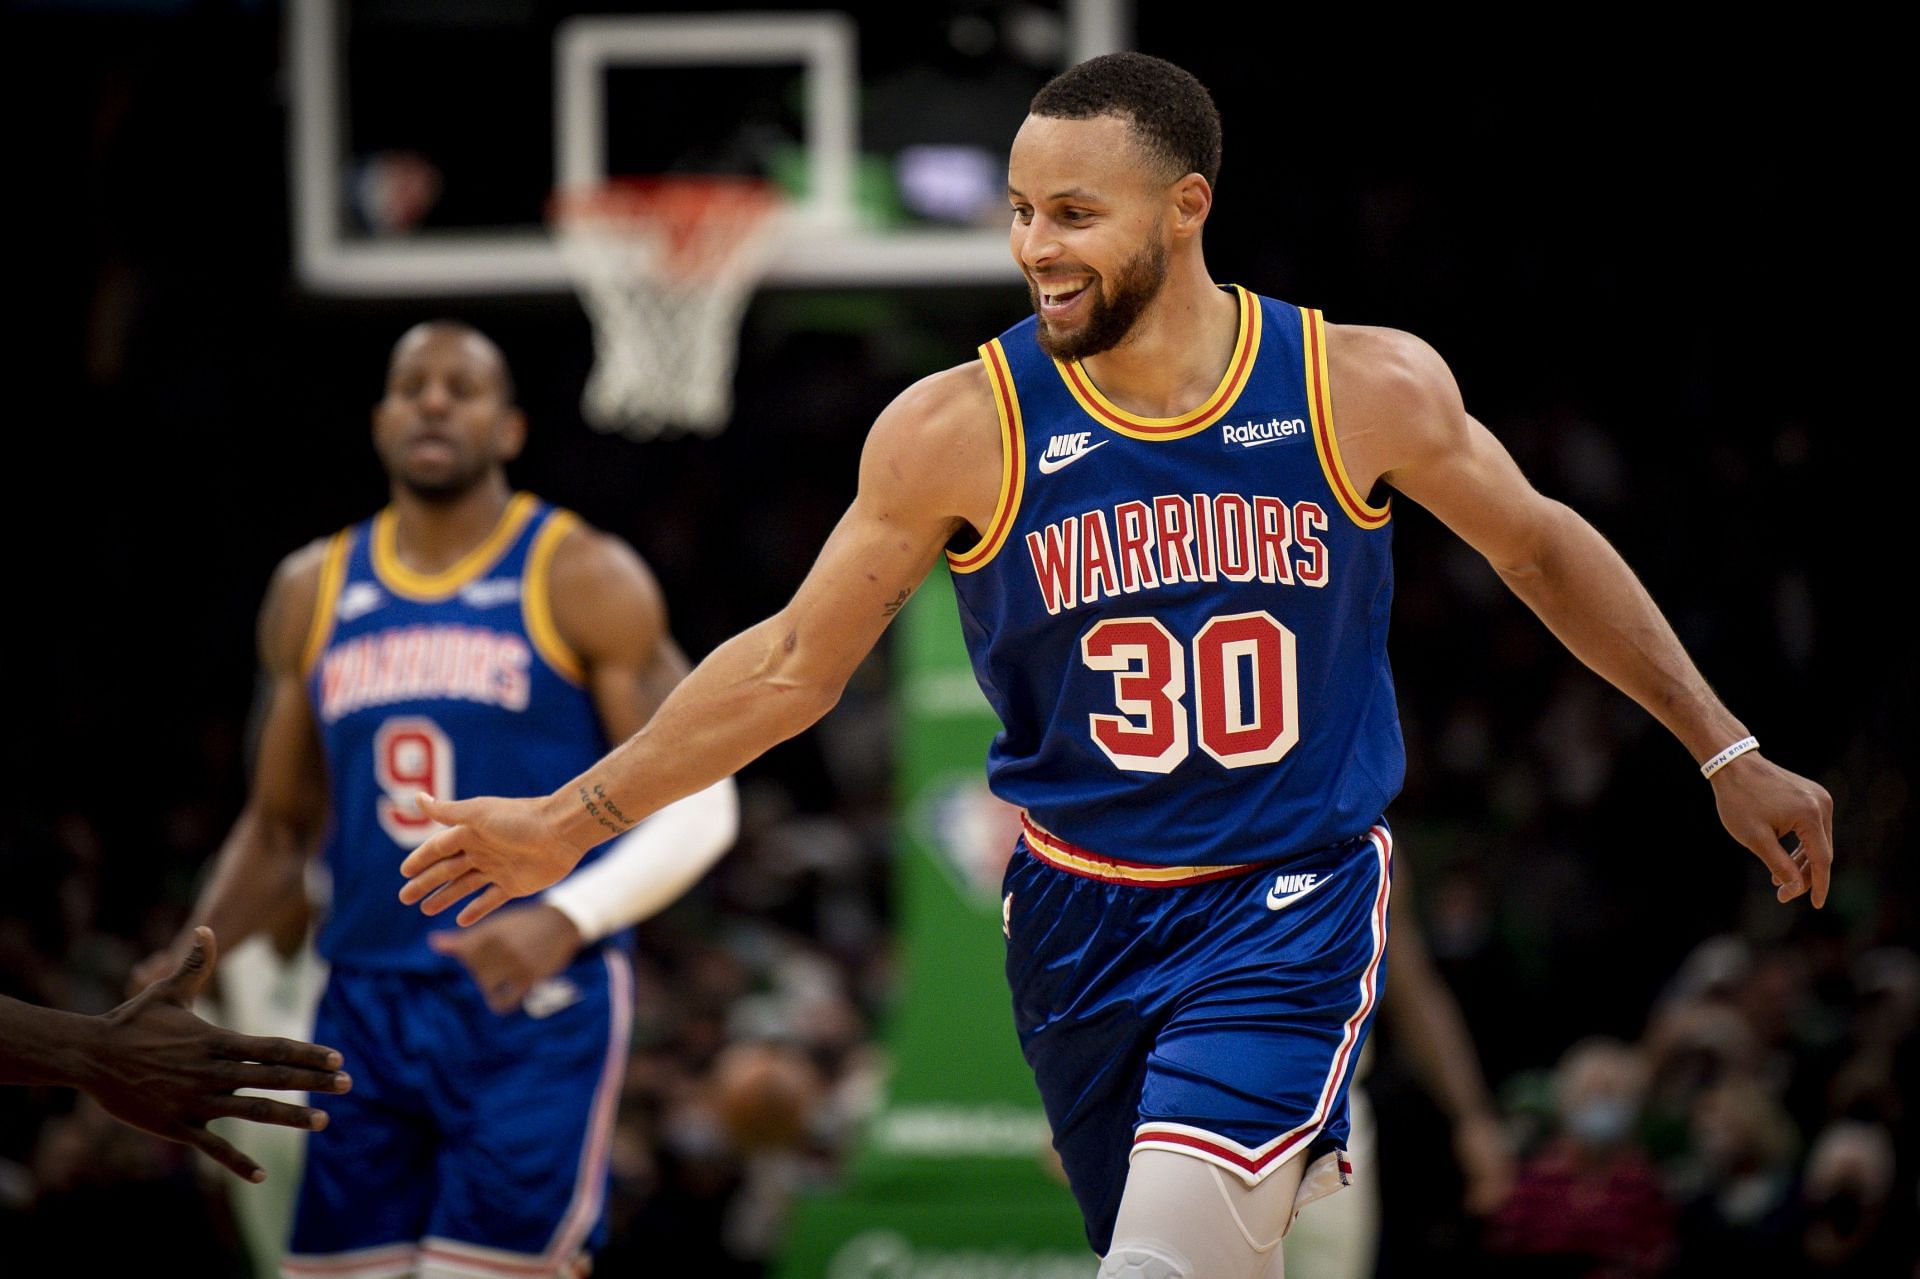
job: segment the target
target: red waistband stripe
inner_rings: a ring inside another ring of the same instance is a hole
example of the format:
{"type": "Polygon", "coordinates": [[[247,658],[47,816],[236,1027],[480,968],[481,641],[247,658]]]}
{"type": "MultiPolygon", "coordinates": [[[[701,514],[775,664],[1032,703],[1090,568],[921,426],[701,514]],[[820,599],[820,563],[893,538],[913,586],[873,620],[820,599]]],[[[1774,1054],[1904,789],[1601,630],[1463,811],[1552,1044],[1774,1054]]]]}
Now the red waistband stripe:
{"type": "Polygon", "coordinates": [[[1135,884],[1144,886],[1198,883],[1238,875],[1256,867],[1256,863],[1204,866],[1161,866],[1110,858],[1080,847],[1045,830],[1023,811],[1022,828],[1029,848],[1036,858],[1065,872],[1106,882],[1135,884]]]}

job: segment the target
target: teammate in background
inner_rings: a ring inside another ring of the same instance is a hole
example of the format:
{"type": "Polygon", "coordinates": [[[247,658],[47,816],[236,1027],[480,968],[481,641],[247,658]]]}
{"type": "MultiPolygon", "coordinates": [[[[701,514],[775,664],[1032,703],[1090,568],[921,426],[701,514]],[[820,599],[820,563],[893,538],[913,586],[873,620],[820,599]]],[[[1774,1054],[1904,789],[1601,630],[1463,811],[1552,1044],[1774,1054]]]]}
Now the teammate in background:
{"type": "Polygon", "coordinates": [[[916,383],[882,413],[865,444],[858,494],[788,607],[715,650],[638,735],[547,798],[427,803],[426,812],[451,825],[408,857],[402,900],[470,922],[564,874],[587,847],[815,723],[927,572],[946,557],[978,681],[1005,725],[988,758],[991,789],[1028,813],[1003,903],[1016,1024],[1104,1274],[1216,1279],[1280,1273],[1280,1242],[1299,1205],[1340,1185],[1348,1082],[1374,1011],[1386,941],[1391,840],[1381,814],[1402,783],[1404,758],[1385,646],[1391,589],[1389,490],[1423,504],[1478,551],[1575,654],[1659,719],[1704,766],[1726,829],[1770,868],[1781,899],[1827,896],[1831,801],[1821,787],[1773,764],[1700,676],[1637,578],[1589,524],[1532,489],[1498,441],[1465,411],[1449,368],[1426,343],[1391,329],[1325,325],[1318,313],[1213,282],[1200,246],[1220,157],[1219,118],[1203,86],[1176,66],[1137,54],[1110,54],[1070,68],[1037,94],[1010,152],[1011,243],[1037,313],[983,348],[980,359],[916,383]]]}
{"type": "MultiPolygon", "coordinates": [[[[1506,1200],[1517,1171],[1516,1154],[1490,1094],[1458,1002],[1434,963],[1411,900],[1410,877],[1404,863],[1394,867],[1388,945],[1393,961],[1386,965],[1380,1005],[1403,1060],[1451,1124],[1454,1155],[1464,1184],[1463,1207],[1477,1217],[1489,1216],[1506,1200]]],[[[1371,1042],[1362,1054],[1349,1092],[1351,1173],[1347,1192],[1329,1198],[1298,1219],[1286,1237],[1286,1269],[1289,1279],[1369,1279],[1376,1271],[1380,1229],[1381,1194],[1374,1114],[1365,1084],[1373,1051],[1371,1042]]]]}
{"type": "Polygon", "coordinates": [[[200,1021],[188,1009],[212,975],[217,958],[215,934],[204,927],[192,931],[189,951],[173,970],[112,1011],[91,1017],[42,1008],[0,995],[0,1084],[72,1087],[88,1094],[117,1120],[162,1138],[194,1146],[244,1180],[262,1182],[266,1172],[251,1158],[205,1127],[210,1120],[225,1117],[306,1130],[326,1128],[326,1111],[264,1098],[235,1095],[244,1088],[346,1093],[351,1085],[338,1050],[291,1040],[238,1035],[200,1021]]]}
{"type": "Polygon", "coordinates": [[[333,1121],[310,1141],[284,1275],[349,1279],[486,1274],[541,1276],[582,1274],[603,1234],[608,1144],[626,1058],[631,992],[627,926],[681,894],[734,839],[738,810],[731,780],[720,774],[592,858],[539,902],[498,916],[489,930],[442,929],[393,900],[400,860],[436,827],[413,804],[416,791],[543,792],[637,730],[687,671],[651,572],[626,545],[507,485],[504,465],[518,455],[527,430],[502,353],[470,326],[440,321],[411,328],[393,348],[384,395],[373,411],[373,442],[391,480],[391,505],[369,520],[288,556],[272,581],[260,618],[260,649],[270,680],[250,798],[220,854],[193,916],[238,942],[299,888],[304,859],[323,836],[333,895],[316,947],[331,968],[315,1027],[357,1063],[359,1086],[350,1099],[321,1101],[333,1121]]]}

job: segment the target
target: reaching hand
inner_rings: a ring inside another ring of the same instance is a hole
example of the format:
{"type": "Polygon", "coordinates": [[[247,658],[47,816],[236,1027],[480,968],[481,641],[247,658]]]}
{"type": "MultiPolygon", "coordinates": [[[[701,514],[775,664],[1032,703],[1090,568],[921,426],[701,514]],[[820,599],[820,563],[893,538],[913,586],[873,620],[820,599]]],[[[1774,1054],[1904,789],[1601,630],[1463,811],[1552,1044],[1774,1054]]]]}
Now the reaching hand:
{"type": "Polygon", "coordinates": [[[1516,1160],[1512,1141],[1497,1117],[1490,1113],[1482,1112],[1465,1116],[1454,1123],[1453,1148],[1464,1181],[1463,1206],[1475,1216],[1490,1216],[1504,1203],[1510,1192],[1516,1174],[1516,1160]]]}
{"type": "Polygon", "coordinates": [[[451,828],[433,835],[410,854],[399,868],[408,881],[399,892],[404,904],[419,904],[425,915],[436,915],[475,892],[481,893],[456,917],[460,926],[472,925],[510,900],[544,890],[568,873],[583,855],[554,836],[540,816],[539,800],[483,798],[444,803],[422,794],[418,804],[423,814],[451,828]]]}
{"type": "Polygon", "coordinates": [[[1752,751],[1720,768],[1711,778],[1719,814],[1727,831],[1768,866],[1780,902],[1787,902],[1809,891],[1814,908],[1824,907],[1828,892],[1833,852],[1831,795],[1817,783],[1788,771],[1752,751]],[[1790,835],[1798,842],[1791,850],[1780,841],[1790,835]]]}
{"type": "Polygon", "coordinates": [[[195,934],[187,932],[167,947],[153,953],[134,965],[127,982],[125,993],[128,998],[136,996],[152,985],[167,978],[190,954],[195,941],[195,934]]]}
{"type": "Polygon", "coordinates": [[[505,910],[466,931],[445,930],[428,934],[428,945],[439,954],[454,956],[466,966],[493,1012],[504,1015],[518,1008],[532,988],[563,970],[577,954],[583,938],[571,920],[557,908],[543,902],[505,910]]]}
{"type": "Polygon", "coordinates": [[[335,1050],[293,1040],[247,1036],[210,1026],[187,1010],[212,974],[217,957],[216,939],[210,928],[196,928],[191,950],[171,973],[119,1007],[92,1021],[97,1033],[86,1047],[87,1076],[75,1082],[118,1120],[157,1136],[197,1147],[240,1177],[259,1183],[267,1175],[259,1165],[204,1126],[210,1120],[222,1116],[316,1131],[326,1126],[326,1112],[263,1098],[234,1095],[241,1088],[345,1093],[352,1085],[335,1050]]]}

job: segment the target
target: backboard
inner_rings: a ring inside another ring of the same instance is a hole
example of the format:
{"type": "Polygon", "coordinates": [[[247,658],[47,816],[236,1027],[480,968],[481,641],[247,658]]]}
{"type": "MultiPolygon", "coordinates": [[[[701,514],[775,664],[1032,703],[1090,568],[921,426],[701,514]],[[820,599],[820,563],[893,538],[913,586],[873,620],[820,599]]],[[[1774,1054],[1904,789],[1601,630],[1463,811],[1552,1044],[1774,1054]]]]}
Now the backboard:
{"type": "Polygon", "coordinates": [[[936,0],[929,4],[855,3],[842,10],[679,1],[672,9],[523,0],[290,0],[292,207],[297,275],[310,291],[351,298],[564,292],[571,282],[544,222],[549,195],[619,175],[732,171],[776,179],[792,198],[791,226],[767,282],[790,287],[1018,283],[1006,246],[1004,152],[1033,92],[1062,66],[1130,43],[1126,0],[936,0]]]}

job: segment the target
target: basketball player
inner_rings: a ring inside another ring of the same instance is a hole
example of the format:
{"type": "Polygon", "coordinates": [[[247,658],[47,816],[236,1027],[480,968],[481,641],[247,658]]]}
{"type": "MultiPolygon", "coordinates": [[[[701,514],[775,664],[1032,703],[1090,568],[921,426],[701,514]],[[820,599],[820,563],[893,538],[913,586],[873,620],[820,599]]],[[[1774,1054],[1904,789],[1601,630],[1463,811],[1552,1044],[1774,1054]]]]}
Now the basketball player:
{"type": "Polygon", "coordinates": [[[316,946],[330,968],[315,1027],[357,1064],[356,1092],[320,1102],[333,1121],[310,1141],[284,1275],[366,1279],[400,1276],[576,1275],[603,1235],[608,1143],[626,1057],[631,993],[627,925],[676,897],[732,842],[738,814],[731,781],[717,777],[598,856],[539,903],[507,914],[487,933],[442,929],[393,900],[399,860],[435,826],[414,807],[415,791],[544,792],[638,729],[686,670],[650,571],[626,545],[507,485],[504,466],[520,452],[526,429],[503,357],[491,341],[465,325],[440,321],[412,328],[396,344],[373,422],[374,445],[391,479],[391,505],[371,519],[289,556],[276,575],[261,612],[260,647],[270,680],[252,792],[193,915],[237,941],[269,921],[322,834],[333,894],[316,946]]]}
{"type": "Polygon", "coordinates": [[[1826,896],[1831,851],[1829,796],[1759,754],[1745,727],[1712,693],[1631,571],[1588,524],[1531,488],[1497,440],[1466,412],[1446,364],[1405,332],[1325,324],[1319,313],[1214,283],[1201,252],[1220,155],[1220,121],[1203,86],[1170,63],[1118,53],[1072,67],[1038,93],[1010,151],[1011,247],[1031,290],[1035,315],[984,346],[979,360],[916,383],[882,413],[865,444],[858,494],[788,607],[715,650],[640,733],[549,798],[426,804],[450,826],[407,858],[402,898],[435,914],[467,898],[462,923],[554,881],[587,847],[814,723],[926,573],[945,557],[978,680],[1005,725],[988,756],[992,789],[1027,812],[1004,903],[1016,1023],[1104,1274],[1213,1279],[1279,1274],[1278,1245],[1299,1205],[1340,1185],[1348,1081],[1375,1009],[1386,937],[1391,837],[1381,814],[1402,783],[1403,754],[1385,647],[1390,591],[1390,491],[1423,504],[1478,551],[1576,655],[1648,710],[1705,764],[1725,828],[1770,868],[1781,899],[1826,896]]]}
{"type": "Polygon", "coordinates": [[[167,1140],[190,1144],[250,1183],[266,1180],[261,1165],[207,1128],[210,1121],[224,1116],[307,1131],[326,1126],[326,1112],[267,1098],[236,1095],[239,1089],[291,1089],[340,1093],[352,1085],[336,1049],[285,1039],[239,1035],[202,1022],[188,1010],[212,975],[217,958],[215,934],[203,927],[193,932],[189,951],[174,969],[107,1014],[88,1016],[41,1008],[0,995],[0,1084],[71,1087],[87,1093],[117,1120],[167,1140]]]}

